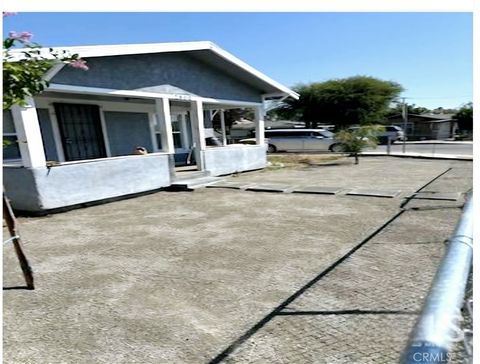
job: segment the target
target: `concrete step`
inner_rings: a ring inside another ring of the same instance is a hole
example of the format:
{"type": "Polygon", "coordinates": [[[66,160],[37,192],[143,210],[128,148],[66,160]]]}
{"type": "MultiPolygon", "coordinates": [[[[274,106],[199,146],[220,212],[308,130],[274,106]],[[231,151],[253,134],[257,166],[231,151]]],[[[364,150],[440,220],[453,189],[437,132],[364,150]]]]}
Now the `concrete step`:
{"type": "Polygon", "coordinates": [[[178,180],[173,181],[171,185],[169,186],[168,190],[177,191],[181,191],[192,190],[206,186],[223,180],[222,178],[216,177],[204,176],[194,178],[178,180]]]}
{"type": "Polygon", "coordinates": [[[176,175],[175,179],[172,181],[175,182],[184,181],[199,178],[206,177],[210,176],[210,172],[206,171],[194,171],[190,172],[177,172],[176,175]]]}

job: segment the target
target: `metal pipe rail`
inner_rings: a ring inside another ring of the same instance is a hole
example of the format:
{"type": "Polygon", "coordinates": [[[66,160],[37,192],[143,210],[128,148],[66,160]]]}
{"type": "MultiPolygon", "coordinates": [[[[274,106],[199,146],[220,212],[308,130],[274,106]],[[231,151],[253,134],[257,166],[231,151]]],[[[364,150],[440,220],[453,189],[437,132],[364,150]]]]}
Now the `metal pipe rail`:
{"type": "Polygon", "coordinates": [[[473,248],[473,196],[470,195],[465,205],[460,219],[450,240],[445,254],[433,282],[420,316],[412,332],[406,349],[401,359],[401,364],[436,363],[447,363],[451,357],[450,349],[455,341],[463,341],[463,332],[458,324],[462,320],[461,309],[463,303],[467,281],[472,266],[473,248]]]}

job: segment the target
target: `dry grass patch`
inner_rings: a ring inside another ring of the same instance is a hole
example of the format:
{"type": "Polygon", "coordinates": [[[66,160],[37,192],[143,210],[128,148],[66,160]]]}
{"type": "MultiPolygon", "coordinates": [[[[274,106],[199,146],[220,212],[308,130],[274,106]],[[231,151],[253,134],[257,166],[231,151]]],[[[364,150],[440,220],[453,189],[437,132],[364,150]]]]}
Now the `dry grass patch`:
{"type": "Polygon", "coordinates": [[[337,164],[342,164],[349,161],[344,154],[276,154],[274,155],[268,155],[267,158],[270,164],[268,169],[291,168],[304,168],[308,167],[317,166],[337,164]]]}

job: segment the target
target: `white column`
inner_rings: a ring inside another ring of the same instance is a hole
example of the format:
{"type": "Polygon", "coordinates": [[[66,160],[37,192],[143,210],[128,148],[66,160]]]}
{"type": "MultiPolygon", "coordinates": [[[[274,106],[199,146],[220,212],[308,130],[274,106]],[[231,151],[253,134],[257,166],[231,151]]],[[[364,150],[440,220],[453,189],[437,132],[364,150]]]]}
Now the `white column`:
{"type": "Polygon", "coordinates": [[[181,114],[180,125],[180,133],[182,144],[182,148],[189,148],[188,132],[187,127],[186,116],[187,116],[186,112],[181,114]]]}
{"type": "Polygon", "coordinates": [[[162,151],[170,154],[174,154],[175,152],[173,137],[171,120],[170,105],[169,99],[165,98],[155,99],[155,111],[158,123],[161,129],[161,133],[162,151]]]}
{"type": "Polygon", "coordinates": [[[29,97],[26,101],[28,105],[24,107],[16,106],[12,106],[11,110],[16,132],[23,165],[25,167],[46,167],[46,160],[41,132],[38,118],[33,98],[29,97]]]}
{"type": "Polygon", "coordinates": [[[265,138],[264,137],[265,132],[264,121],[264,109],[263,104],[256,107],[255,108],[255,120],[256,140],[256,144],[259,145],[264,145],[265,138]]]}
{"type": "Polygon", "coordinates": [[[100,115],[100,119],[102,132],[104,141],[105,149],[107,157],[111,157],[112,156],[110,146],[108,135],[108,132],[105,119],[104,111],[102,106],[101,105],[99,109],[100,115]]]}
{"type": "Polygon", "coordinates": [[[56,148],[56,150],[59,162],[65,162],[65,156],[63,148],[61,135],[57,117],[55,111],[53,104],[49,104],[48,109],[49,109],[49,113],[52,129],[53,134],[56,148]]]}
{"type": "Polygon", "coordinates": [[[220,113],[220,117],[222,136],[222,142],[223,146],[227,146],[226,129],[225,125],[225,121],[224,110],[220,110],[219,113],[220,113]]]}
{"type": "Polygon", "coordinates": [[[206,149],[205,132],[204,128],[203,105],[202,101],[196,100],[191,102],[191,111],[190,109],[191,122],[193,141],[195,148],[195,157],[198,169],[203,170],[204,168],[203,153],[206,149]]]}

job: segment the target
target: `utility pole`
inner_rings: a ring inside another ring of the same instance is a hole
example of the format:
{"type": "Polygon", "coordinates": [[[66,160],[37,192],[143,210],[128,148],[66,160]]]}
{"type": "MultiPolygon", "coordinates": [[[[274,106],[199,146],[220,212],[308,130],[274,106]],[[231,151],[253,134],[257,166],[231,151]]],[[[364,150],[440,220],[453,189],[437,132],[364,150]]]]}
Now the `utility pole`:
{"type": "Polygon", "coordinates": [[[406,98],[404,97],[402,97],[402,111],[403,125],[403,129],[404,135],[402,149],[403,154],[405,154],[406,150],[406,144],[407,128],[408,114],[408,110],[406,102],[405,103],[406,98]]]}

